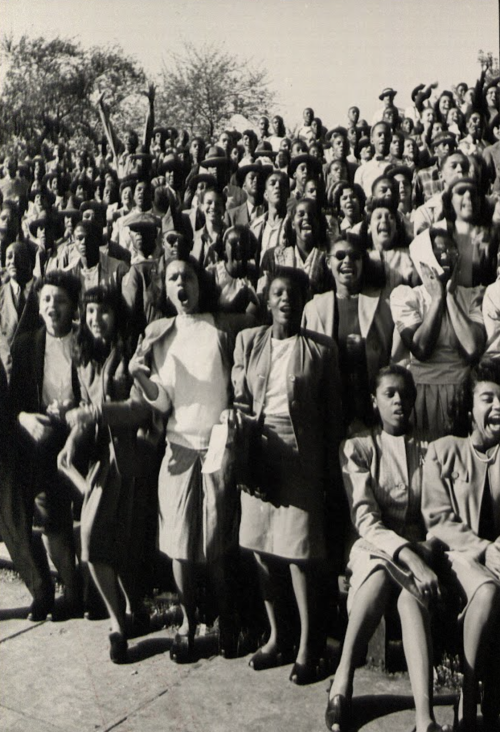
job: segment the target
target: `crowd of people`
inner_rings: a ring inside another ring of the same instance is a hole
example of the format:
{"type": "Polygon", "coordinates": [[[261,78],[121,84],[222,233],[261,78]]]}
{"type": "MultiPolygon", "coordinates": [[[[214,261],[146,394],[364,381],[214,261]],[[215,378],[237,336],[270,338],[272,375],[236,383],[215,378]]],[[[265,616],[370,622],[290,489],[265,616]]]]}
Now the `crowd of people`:
{"type": "Polygon", "coordinates": [[[398,109],[394,88],[381,90],[381,107],[368,125],[355,106],[348,110],[345,123],[328,130],[310,107],[304,110],[303,124],[290,136],[281,116],[261,116],[254,130],[223,130],[211,141],[155,123],[155,88],[147,89],[148,109],[142,141],[133,129],[120,142],[104,94],[95,99],[104,134],[94,150],[78,148],[67,138],[33,156],[12,154],[3,160],[0,184],[0,456],[2,468],[0,530],[16,568],[33,596],[29,619],[110,616],[110,660],[126,663],[129,640],[148,619],[143,602],[157,557],[168,557],[182,617],[169,653],[175,663],[194,660],[197,622],[206,613],[218,618],[219,652],[229,658],[243,652],[242,636],[262,639],[249,661],[255,672],[291,663],[290,681],[307,685],[325,674],[325,645],[338,595],[338,575],[348,577],[347,625],[326,711],[327,728],[339,732],[348,730],[354,673],[366,654],[367,644],[385,612],[397,610],[416,711],[416,732],[439,732],[432,707],[433,617],[443,608],[459,639],[464,684],[455,712],[457,730],[475,731],[479,689],[485,730],[498,729],[500,652],[500,283],[497,279],[500,220],[500,82],[486,67],[475,85],[436,92],[437,84],[417,85],[410,109],[398,109]],[[57,568],[65,593],[56,603],[48,556],[57,568]],[[42,528],[43,546],[35,541],[34,525],[42,528]],[[76,518],[80,527],[78,552],[73,527],[76,518]]]}

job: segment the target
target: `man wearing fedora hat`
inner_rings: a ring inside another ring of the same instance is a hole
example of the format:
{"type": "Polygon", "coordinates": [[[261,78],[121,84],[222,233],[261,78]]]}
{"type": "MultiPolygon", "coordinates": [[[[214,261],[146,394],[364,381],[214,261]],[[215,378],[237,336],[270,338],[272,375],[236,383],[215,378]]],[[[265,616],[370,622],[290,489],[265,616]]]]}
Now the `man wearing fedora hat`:
{"type": "Polygon", "coordinates": [[[443,185],[441,177],[441,164],[443,160],[448,154],[456,149],[456,140],[455,135],[451,132],[441,132],[436,135],[432,142],[433,151],[436,159],[432,166],[419,170],[415,176],[413,190],[413,204],[418,207],[427,201],[433,196],[443,190],[443,185]]]}
{"type": "Polygon", "coordinates": [[[398,92],[392,88],[388,87],[383,89],[379,96],[379,100],[383,102],[383,107],[378,109],[374,114],[372,120],[372,127],[378,122],[384,118],[384,114],[385,110],[389,108],[394,107],[394,99],[398,92]]]}
{"type": "Polygon", "coordinates": [[[246,195],[238,185],[234,185],[231,180],[231,160],[220,146],[214,145],[208,149],[205,159],[200,163],[201,167],[205,169],[207,173],[213,175],[217,181],[217,188],[225,194],[226,198],[226,205],[227,209],[232,208],[241,204],[246,200],[246,195]]]}
{"type": "Polygon", "coordinates": [[[252,221],[263,213],[263,207],[260,203],[261,195],[261,185],[264,168],[260,163],[255,163],[240,167],[238,167],[237,176],[238,183],[246,194],[247,200],[239,206],[233,208],[228,211],[228,216],[231,226],[239,225],[248,226],[252,221]]]}

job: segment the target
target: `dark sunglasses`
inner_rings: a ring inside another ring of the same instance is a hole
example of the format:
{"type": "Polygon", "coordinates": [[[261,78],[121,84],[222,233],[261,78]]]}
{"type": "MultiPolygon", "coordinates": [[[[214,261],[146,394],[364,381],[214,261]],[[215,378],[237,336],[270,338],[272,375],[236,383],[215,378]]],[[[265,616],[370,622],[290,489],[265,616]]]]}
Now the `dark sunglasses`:
{"type": "Polygon", "coordinates": [[[179,243],[183,241],[183,237],[181,235],[173,233],[170,233],[166,235],[165,239],[168,244],[172,246],[179,243]]]}
{"type": "Polygon", "coordinates": [[[361,253],[342,250],[339,250],[329,255],[331,257],[335,257],[337,260],[342,261],[348,257],[351,261],[361,261],[362,257],[361,253]]]}

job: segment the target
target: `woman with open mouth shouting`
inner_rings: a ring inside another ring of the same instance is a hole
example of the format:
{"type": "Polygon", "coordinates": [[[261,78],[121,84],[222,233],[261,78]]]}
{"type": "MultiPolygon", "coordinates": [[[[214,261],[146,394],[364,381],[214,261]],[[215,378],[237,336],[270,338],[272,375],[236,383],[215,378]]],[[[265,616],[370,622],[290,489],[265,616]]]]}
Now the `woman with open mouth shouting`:
{"type": "Polygon", "coordinates": [[[306,328],[335,340],[339,349],[339,364],[342,383],[343,414],[347,428],[355,421],[367,424],[371,411],[371,385],[380,368],[387,365],[390,360],[394,327],[390,308],[381,288],[373,287],[366,283],[366,274],[368,255],[360,238],[348,231],[331,244],[327,257],[335,282],[335,290],[315,296],[305,307],[302,325],[306,328]]]}
{"type": "Polygon", "coordinates": [[[240,435],[247,436],[246,461],[241,461],[246,470],[240,470],[242,516],[240,530],[240,545],[254,553],[270,631],[267,641],[251,658],[250,666],[257,671],[283,665],[293,660],[293,639],[287,636],[280,612],[279,576],[285,570],[290,575],[300,620],[300,638],[290,678],[293,683],[304,684],[317,680],[318,667],[325,640],[319,627],[317,589],[312,579],[326,556],[325,530],[327,525],[334,542],[342,543],[332,524],[343,521],[333,509],[326,519],[327,506],[332,507],[340,490],[340,479],[335,482],[337,460],[336,447],[341,420],[335,344],[332,349],[317,342],[312,334],[305,335],[300,332],[301,317],[308,284],[306,273],[292,268],[282,268],[272,279],[269,286],[268,309],[272,317],[272,325],[244,330],[237,337],[232,376],[240,435]]]}
{"type": "Polygon", "coordinates": [[[369,252],[370,262],[370,276],[373,282],[384,288],[384,296],[388,298],[394,288],[401,284],[413,286],[419,281],[409,254],[408,245],[409,241],[402,220],[398,215],[398,201],[386,196],[372,199],[366,207],[364,220],[359,232],[369,252]]]}
{"type": "Polygon", "coordinates": [[[463,631],[463,683],[461,696],[456,709],[456,729],[465,732],[476,731],[478,683],[482,681],[481,707],[483,718],[482,730],[498,730],[500,711],[498,684],[500,669],[500,368],[499,361],[484,358],[463,385],[457,401],[456,418],[453,435],[444,437],[430,445],[424,468],[423,497],[423,512],[430,534],[442,542],[448,560],[441,576],[446,583],[455,588],[463,631]]]}
{"type": "Polygon", "coordinates": [[[261,276],[258,283],[258,292],[263,294],[266,299],[269,283],[280,267],[296,268],[305,272],[308,278],[309,286],[308,299],[313,295],[331,290],[333,286],[332,276],[327,264],[324,249],[326,238],[325,232],[326,223],[314,200],[302,197],[291,206],[285,224],[284,243],[266,251],[261,264],[261,276]]]}
{"type": "Polygon", "coordinates": [[[206,565],[218,600],[222,652],[228,655],[235,650],[224,645],[234,638],[223,562],[232,543],[237,512],[237,497],[230,460],[224,459],[220,467],[213,472],[202,473],[212,429],[231,406],[230,373],[235,334],[241,328],[253,324],[253,316],[211,314],[208,279],[195,260],[170,259],[166,264],[165,275],[167,301],[177,315],[152,322],[147,328],[128,367],[146,401],[160,414],[167,417],[166,439],[167,445],[159,476],[159,550],[171,558],[183,619],[170,650],[170,657],[177,662],[188,662],[194,659],[194,640],[196,628],[196,565],[206,565]]]}
{"type": "Polygon", "coordinates": [[[396,327],[393,360],[405,361],[413,375],[417,386],[417,397],[415,407],[416,425],[427,434],[431,441],[448,433],[448,418],[451,404],[460,384],[467,375],[470,365],[483,352],[485,333],[481,308],[482,288],[463,287],[457,284],[460,274],[461,261],[455,242],[445,229],[430,229],[426,259],[418,264],[423,284],[413,288],[402,285],[394,290],[390,299],[393,318],[396,327]]]}

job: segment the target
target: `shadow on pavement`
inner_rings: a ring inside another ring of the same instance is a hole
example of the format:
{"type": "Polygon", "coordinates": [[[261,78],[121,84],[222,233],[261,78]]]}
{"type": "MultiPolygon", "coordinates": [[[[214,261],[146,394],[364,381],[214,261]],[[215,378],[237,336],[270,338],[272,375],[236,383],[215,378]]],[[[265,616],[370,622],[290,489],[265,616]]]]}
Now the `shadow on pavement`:
{"type": "Polygon", "coordinates": [[[26,619],[28,614],[30,610],[29,604],[28,606],[13,608],[4,609],[0,610],[0,621],[5,620],[26,619]]]}
{"type": "MultiPolygon", "coordinates": [[[[352,723],[350,728],[350,732],[357,732],[370,722],[376,719],[384,717],[394,713],[414,708],[414,700],[412,695],[398,695],[383,694],[379,695],[366,695],[353,698],[352,705],[352,723]]],[[[434,706],[452,706],[457,696],[453,694],[434,697],[434,706]]]]}
{"type": "MultiPolygon", "coordinates": [[[[173,642],[173,638],[160,638],[150,637],[129,648],[128,653],[128,663],[136,663],[148,658],[168,652],[173,642]]],[[[204,636],[199,636],[195,638],[193,655],[190,663],[192,663],[218,655],[218,638],[217,634],[208,634],[204,636]]]]}

